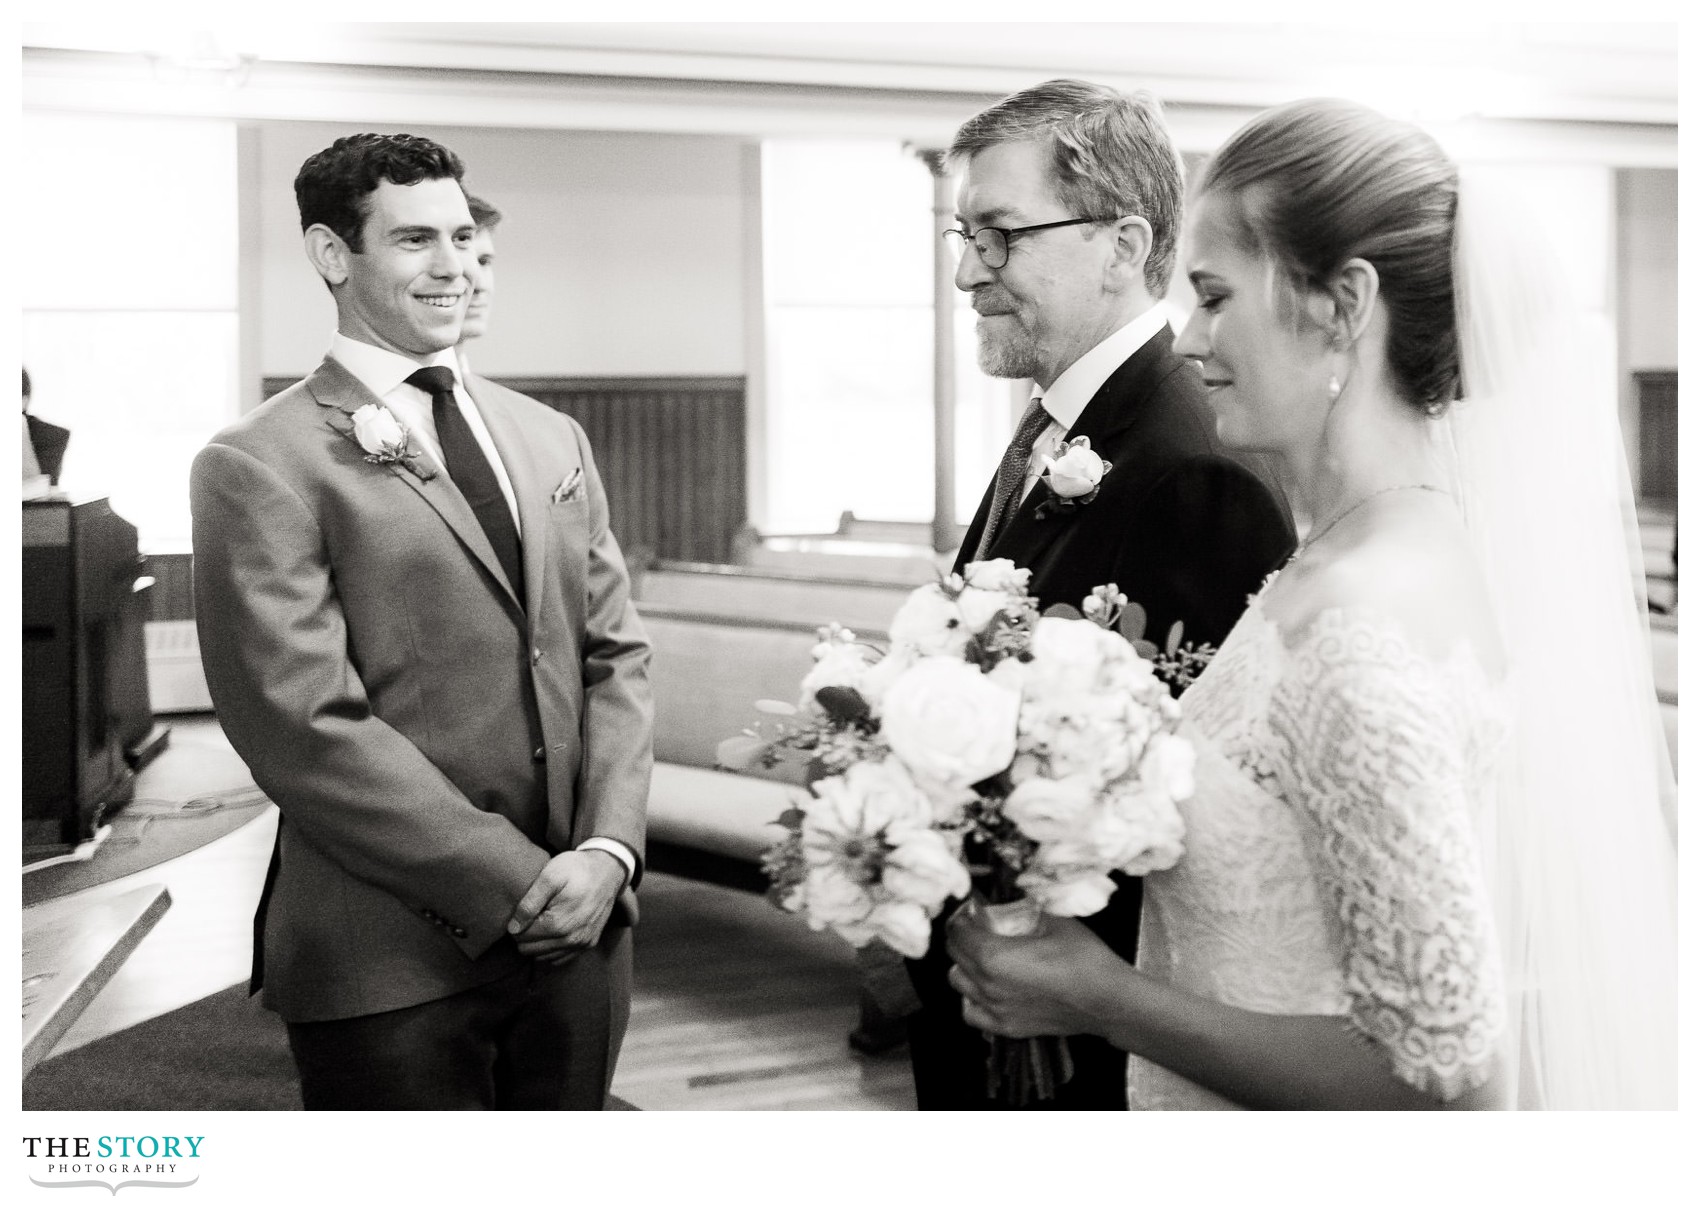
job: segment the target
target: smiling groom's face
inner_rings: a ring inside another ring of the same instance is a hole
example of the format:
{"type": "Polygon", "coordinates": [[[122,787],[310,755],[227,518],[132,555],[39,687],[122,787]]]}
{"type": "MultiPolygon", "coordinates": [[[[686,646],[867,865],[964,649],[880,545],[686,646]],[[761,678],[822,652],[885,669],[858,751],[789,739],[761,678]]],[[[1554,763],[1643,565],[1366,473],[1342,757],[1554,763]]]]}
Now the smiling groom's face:
{"type": "Polygon", "coordinates": [[[459,342],[475,265],[473,222],[460,183],[450,177],[425,179],[405,187],[383,179],[369,197],[362,236],[363,252],[347,254],[347,278],[336,291],[339,331],[352,338],[408,356],[428,356],[459,342]]]}

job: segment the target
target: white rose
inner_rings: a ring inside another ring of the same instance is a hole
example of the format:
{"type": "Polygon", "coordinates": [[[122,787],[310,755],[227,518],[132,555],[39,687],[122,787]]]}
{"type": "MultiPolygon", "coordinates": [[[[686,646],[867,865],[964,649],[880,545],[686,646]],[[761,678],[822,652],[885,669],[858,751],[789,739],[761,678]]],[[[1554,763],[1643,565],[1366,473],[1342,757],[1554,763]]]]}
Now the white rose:
{"type": "Polygon", "coordinates": [[[1129,696],[1144,706],[1153,706],[1172,698],[1167,685],[1158,678],[1151,662],[1139,656],[1124,642],[1129,659],[1115,662],[1106,667],[1104,680],[1109,683],[1109,688],[1129,696]]]}
{"type": "Polygon", "coordinates": [[[1060,692],[1093,692],[1101,664],[1114,658],[1114,649],[1105,644],[1125,646],[1125,641],[1087,620],[1041,617],[1034,626],[1030,648],[1033,668],[1028,671],[1029,680],[1060,692]]]}
{"type": "Polygon", "coordinates": [[[977,588],[971,585],[965,588],[955,602],[958,613],[971,634],[979,634],[987,628],[1000,611],[1010,605],[1010,595],[999,591],[977,588]]]}
{"type": "Polygon", "coordinates": [[[1107,875],[1095,874],[1060,880],[1035,872],[1028,872],[1018,878],[1017,883],[1042,906],[1045,912],[1058,917],[1087,917],[1102,910],[1115,890],[1115,884],[1107,875]]]}
{"type": "Polygon", "coordinates": [[[948,896],[966,897],[970,886],[969,871],[944,835],[930,829],[922,829],[903,833],[887,856],[882,882],[886,890],[894,897],[937,911],[948,896]]]}
{"type": "Polygon", "coordinates": [[[1069,445],[1057,459],[1048,456],[1043,459],[1045,472],[1053,492],[1065,499],[1082,496],[1092,491],[1101,481],[1105,472],[1104,461],[1084,443],[1069,445]]]}
{"type": "Polygon", "coordinates": [[[1184,854],[1184,845],[1179,839],[1163,838],[1153,841],[1146,847],[1119,864],[1116,869],[1135,876],[1142,876],[1152,872],[1166,870],[1174,866],[1184,854]]]}
{"type": "Polygon", "coordinates": [[[1059,840],[1079,831],[1093,808],[1096,788],[1088,777],[1077,775],[1062,779],[1034,778],[1018,784],[1004,803],[1003,813],[1032,840],[1042,843],[1059,840]]]}
{"type": "Polygon", "coordinates": [[[1013,783],[1020,784],[1034,778],[1043,776],[1043,766],[1039,758],[1032,753],[1019,750],[1010,767],[1010,777],[1013,783]]]}
{"type": "Polygon", "coordinates": [[[1129,727],[1119,698],[1081,694],[1063,694],[1025,699],[1021,717],[1022,744],[1044,755],[1047,773],[1054,777],[1088,774],[1102,782],[1115,778],[1126,772],[1130,758],[1124,737],[1129,727]]]}
{"type": "Polygon", "coordinates": [[[925,585],[914,590],[894,617],[889,633],[894,645],[907,645],[927,656],[944,655],[960,657],[966,648],[971,635],[954,603],[944,596],[936,585],[925,585]]]}
{"type": "Polygon", "coordinates": [[[892,684],[883,702],[881,735],[897,757],[920,775],[960,787],[970,785],[1006,769],[1014,755],[1020,697],[987,677],[976,668],[952,657],[922,657],[892,684]]]}
{"type": "Polygon", "coordinates": [[[1184,821],[1173,802],[1157,791],[1149,790],[1134,794],[1120,794],[1111,799],[1094,834],[1094,838],[1107,855],[1111,868],[1138,875],[1172,866],[1183,853],[1184,821]]]}
{"type": "Polygon", "coordinates": [[[383,454],[400,445],[405,440],[405,434],[400,424],[387,408],[378,404],[367,404],[356,410],[351,416],[356,439],[362,448],[370,454],[383,454]]]}
{"type": "Polygon", "coordinates": [[[1010,560],[1001,558],[985,561],[971,562],[965,566],[964,575],[966,583],[974,588],[988,590],[1016,596],[1025,596],[1031,574],[1030,570],[1019,568],[1010,560]]]}
{"type": "Polygon", "coordinates": [[[868,920],[867,925],[896,952],[917,960],[926,954],[930,941],[930,916],[921,906],[907,901],[889,901],[878,906],[868,920]]]}
{"type": "Polygon", "coordinates": [[[1061,878],[1072,878],[1093,873],[1102,873],[1114,868],[1120,844],[1131,828],[1125,822],[1119,823],[1109,837],[1101,814],[1094,814],[1089,825],[1078,832],[1041,845],[1033,860],[1034,869],[1061,878]]]}
{"type": "Polygon", "coordinates": [[[880,715],[884,697],[891,684],[914,663],[917,653],[912,647],[898,645],[877,662],[864,668],[857,677],[854,685],[876,718],[880,715]]]}
{"type": "Polygon", "coordinates": [[[1167,733],[1161,733],[1152,738],[1139,765],[1139,776],[1143,784],[1152,791],[1175,801],[1187,799],[1193,794],[1194,784],[1193,775],[1196,755],[1192,745],[1180,737],[1167,733]]]}
{"type": "Polygon", "coordinates": [[[1018,659],[1014,657],[1005,657],[986,673],[994,682],[1019,695],[1024,693],[1029,677],[1031,662],[1018,659]]]}
{"type": "Polygon", "coordinates": [[[925,795],[932,806],[933,822],[940,824],[957,823],[961,821],[965,809],[978,801],[979,797],[969,786],[934,778],[922,772],[911,769],[909,773],[915,784],[925,795]]]}

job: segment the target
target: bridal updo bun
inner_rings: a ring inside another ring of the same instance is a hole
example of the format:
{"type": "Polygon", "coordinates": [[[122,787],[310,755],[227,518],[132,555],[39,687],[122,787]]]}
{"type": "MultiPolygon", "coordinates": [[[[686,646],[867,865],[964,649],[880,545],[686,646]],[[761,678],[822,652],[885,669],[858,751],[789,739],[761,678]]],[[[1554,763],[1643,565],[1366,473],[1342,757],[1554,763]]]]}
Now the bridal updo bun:
{"type": "Polygon", "coordinates": [[[1237,206],[1247,246],[1285,272],[1291,288],[1322,288],[1350,258],[1362,258],[1377,268],[1381,300],[1389,314],[1388,365],[1405,398],[1431,415],[1440,415],[1459,394],[1460,358],[1454,303],[1453,248],[1458,185],[1458,171],[1433,138],[1412,124],[1396,121],[1358,104],[1339,100],[1304,100],[1265,111],[1231,137],[1205,166],[1196,193],[1226,194],[1237,206]]]}

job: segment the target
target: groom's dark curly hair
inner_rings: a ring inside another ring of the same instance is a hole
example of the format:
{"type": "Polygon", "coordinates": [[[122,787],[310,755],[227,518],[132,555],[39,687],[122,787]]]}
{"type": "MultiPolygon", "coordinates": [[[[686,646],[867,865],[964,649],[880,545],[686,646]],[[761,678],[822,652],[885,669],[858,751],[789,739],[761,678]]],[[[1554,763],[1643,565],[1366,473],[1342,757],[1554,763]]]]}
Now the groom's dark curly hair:
{"type": "Polygon", "coordinates": [[[341,237],[355,254],[363,252],[362,232],[369,210],[369,197],[385,179],[397,185],[410,185],[425,179],[451,178],[459,182],[465,171],[461,161],[453,152],[432,140],[408,134],[363,133],[339,138],[331,146],[306,159],[293,182],[303,232],[320,223],[341,237]]]}

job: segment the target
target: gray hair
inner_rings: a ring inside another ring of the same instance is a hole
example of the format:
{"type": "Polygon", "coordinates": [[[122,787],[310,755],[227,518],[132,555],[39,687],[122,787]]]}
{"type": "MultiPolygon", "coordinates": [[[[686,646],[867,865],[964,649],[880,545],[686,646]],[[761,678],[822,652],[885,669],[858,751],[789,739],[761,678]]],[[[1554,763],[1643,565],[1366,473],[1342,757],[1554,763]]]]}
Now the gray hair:
{"type": "Polygon", "coordinates": [[[1157,297],[1165,296],[1174,267],[1184,192],[1184,169],[1157,98],[1145,89],[1126,93],[1082,80],[1056,79],[1014,93],[962,124],[947,153],[950,162],[959,162],[989,147],[1003,143],[1050,140],[1057,198],[1078,217],[1104,217],[1138,214],[1146,219],[1152,229],[1152,245],[1145,267],[1146,286],[1157,297]]]}

